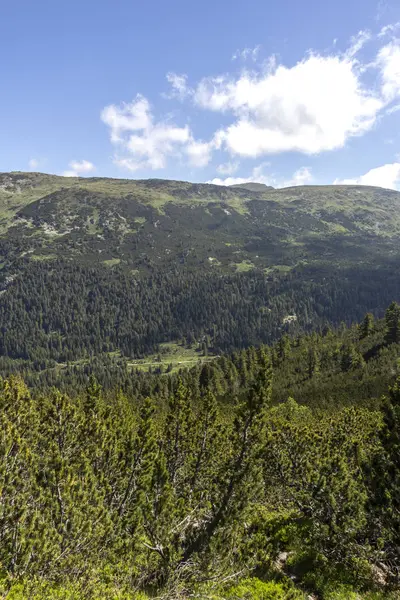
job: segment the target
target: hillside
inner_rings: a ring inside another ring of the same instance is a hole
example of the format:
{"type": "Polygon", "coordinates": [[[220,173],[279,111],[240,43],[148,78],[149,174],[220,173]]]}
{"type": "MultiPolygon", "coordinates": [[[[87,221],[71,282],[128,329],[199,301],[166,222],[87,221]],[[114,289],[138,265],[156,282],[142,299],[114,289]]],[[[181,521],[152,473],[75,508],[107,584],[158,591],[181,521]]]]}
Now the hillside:
{"type": "Polygon", "coordinates": [[[209,355],[274,341],[287,331],[292,334],[337,323],[358,321],[369,310],[379,316],[391,301],[400,297],[398,270],[400,263],[400,193],[379,188],[355,186],[309,186],[281,189],[230,187],[161,180],[78,179],[35,173],[6,173],[0,175],[0,372],[5,375],[16,368],[41,371],[53,368],[61,369],[69,361],[85,361],[94,356],[120,355],[135,360],[159,352],[161,343],[207,346],[209,355]]]}
{"type": "Polygon", "coordinates": [[[119,599],[132,600],[191,598],[225,599],[330,600],[399,598],[399,532],[400,306],[392,300],[400,297],[399,193],[375,188],[332,186],[259,191],[159,180],[140,181],[62,178],[39,174],[1,175],[1,215],[0,376],[0,417],[4,439],[0,445],[2,497],[0,594],[12,598],[119,599]],[[375,320],[370,310],[386,320],[375,320]]]}
{"type": "Polygon", "coordinates": [[[326,261],[371,261],[385,255],[396,255],[396,241],[400,231],[400,193],[376,188],[353,186],[300,187],[275,190],[266,188],[258,191],[244,187],[230,187],[159,180],[126,180],[66,178],[32,173],[0,174],[0,218],[2,253],[7,267],[27,254],[31,260],[49,260],[57,256],[102,264],[118,261],[127,268],[136,268],[141,272],[159,267],[168,268],[178,263],[209,268],[220,267],[229,272],[252,268],[292,268],[301,262],[326,261]]]}

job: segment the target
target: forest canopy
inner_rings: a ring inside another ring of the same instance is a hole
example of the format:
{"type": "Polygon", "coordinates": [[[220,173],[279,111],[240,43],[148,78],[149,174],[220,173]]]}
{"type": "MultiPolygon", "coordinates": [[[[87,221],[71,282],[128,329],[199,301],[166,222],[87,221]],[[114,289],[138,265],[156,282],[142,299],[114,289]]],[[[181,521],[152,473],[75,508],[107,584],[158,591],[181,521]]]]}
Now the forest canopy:
{"type": "Polygon", "coordinates": [[[1,446],[1,483],[0,555],[3,592],[14,598],[143,598],[148,597],[253,598],[351,598],[357,592],[366,598],[395,597],[399,579],[400,385],[398,366],[400,307],[393,302],[387,311],[385,320],[375,322],[370,313],[356,326],[293,338],[285,337],[272,346],[253,347],[173,375],[144,374],[133,395],[117,389],[104,391],[93,375],[85,389],[71,397],[62,391],[30,391],[18,376],[3,379],[0,392],[1,446]],[[331,399],[324,391],[330,381],[331,399]]]}

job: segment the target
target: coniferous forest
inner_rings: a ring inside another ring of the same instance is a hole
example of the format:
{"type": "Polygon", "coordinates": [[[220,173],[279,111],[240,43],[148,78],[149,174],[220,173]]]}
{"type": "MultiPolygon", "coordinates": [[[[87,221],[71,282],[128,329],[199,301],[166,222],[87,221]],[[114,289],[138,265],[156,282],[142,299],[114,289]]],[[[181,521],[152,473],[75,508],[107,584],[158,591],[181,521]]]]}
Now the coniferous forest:
{"type": "Polygon", "coordinates": [[[36,173],[0,173],[0,597],[10,600],[190,600],[395,600],[400,592],[400,367],[399,192],[360,186],[308,186],[275,190],[266,186],[227,187],[160,180],[124,180],[64,178],[36,173]]]}
{"type": "Polygon", "coordinates": [[[0,112],[0,600],[400,600],[400,0],[4,0],[0,0],[1,107],[0,112]]]}
{"type": "Polygon", "coordinates": [[[72,393],[55,389],[29,389],[21,378],[14,374],[1,381],[0,539],[1,591],[6,598],[119,599],[173,598],[282,599],[395,598],[400,581],[400,305],[391,303],[382,321],[368,313],[358,324],[293,336],[284,335],[274,344],[240,350],[171,374],[131,373],[131,385],[102,386],[93,374],[84,386],[71,382],[72,393]]]}

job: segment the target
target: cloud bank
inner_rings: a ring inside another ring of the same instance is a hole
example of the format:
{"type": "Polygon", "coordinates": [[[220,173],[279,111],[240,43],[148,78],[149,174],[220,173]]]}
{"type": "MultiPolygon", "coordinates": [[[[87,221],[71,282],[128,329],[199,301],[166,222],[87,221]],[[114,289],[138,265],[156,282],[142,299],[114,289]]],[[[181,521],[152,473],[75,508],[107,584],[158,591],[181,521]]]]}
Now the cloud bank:
{"type": "Polygon", "coordinates": [[[358,177],[341,180],[337,179],[334,184],[345,184],[362,185],[383,187],[389,189],[400,190],[400,162],[396,162],[388,164],[369,170],[367,173],[358,177]]]}
{"type": "Polygon", "coordinates": [[[268,163],[263,163],[252,169],[250,175],[246,177],[237,177],[217,178],[207,181],[207,183],[218,185],[227,186],[252,182],[265,183],[263,184],[278,188],[282,188],[303,185],[312,183],[313,179],[310,167],[302,167],[293,173],[292,177],[289,179],[282,179],[271,173],[265,172],[271,165],[268,163]]]}

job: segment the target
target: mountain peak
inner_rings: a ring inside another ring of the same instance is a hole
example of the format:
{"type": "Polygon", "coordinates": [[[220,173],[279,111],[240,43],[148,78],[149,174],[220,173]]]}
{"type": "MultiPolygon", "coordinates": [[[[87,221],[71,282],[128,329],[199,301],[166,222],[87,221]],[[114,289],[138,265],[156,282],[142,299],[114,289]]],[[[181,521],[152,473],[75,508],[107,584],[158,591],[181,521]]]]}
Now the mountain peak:
{"type": "Polygon", "coordinates": [[[269,186],[265,184],[256,182],[246,182],[244,183],[234,184],[227,187],[245,189],[249,191],[257,192],[261,192],[274,189],[273,186],[269,186]]]}

